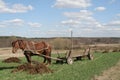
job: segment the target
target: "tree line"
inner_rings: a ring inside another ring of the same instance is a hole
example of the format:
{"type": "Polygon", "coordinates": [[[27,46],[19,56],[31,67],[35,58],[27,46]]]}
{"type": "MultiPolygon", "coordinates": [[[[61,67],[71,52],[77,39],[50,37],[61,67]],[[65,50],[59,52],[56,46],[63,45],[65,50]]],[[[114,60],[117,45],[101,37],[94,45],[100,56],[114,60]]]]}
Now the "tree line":
{"type": "Polygon", "coordinates": [[[72,43],[75,48],[81,47],[79,46],[82,44],[88,44],[86,45],[93,44],[102,44],[100,43],[105,44],[120,44],[120,38],[101,38],[103,37],[99,38],[94,38],[80,37],[73,37],[72,42],[71,41],[71,38],[69,37],[61,37],[47,38],[28,38],[24,37],[10,36],[1,36],[0,39],[0,48],[5,47],[11,47],[12,40],[13,41],[19,39],[21,39],[34,41],[38,42],[36,41],[45,41],[51,44],[54,49],[69,49],[71,47],[71,42],[72,43]]]}

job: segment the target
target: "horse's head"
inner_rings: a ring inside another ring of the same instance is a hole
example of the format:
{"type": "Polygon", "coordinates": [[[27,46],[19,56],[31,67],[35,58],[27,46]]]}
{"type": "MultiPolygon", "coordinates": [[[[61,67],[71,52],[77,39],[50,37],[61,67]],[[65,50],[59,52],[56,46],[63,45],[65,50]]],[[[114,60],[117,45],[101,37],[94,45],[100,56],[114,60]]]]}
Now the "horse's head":
{"type": "Polygon", "coordinates": [[[12,44],[12,52],[15,53],[16,53],[18,49],[20,49],[24,50],[24,44],[23,40],[15,40],[17,41],[13,41],[12,44]]]}

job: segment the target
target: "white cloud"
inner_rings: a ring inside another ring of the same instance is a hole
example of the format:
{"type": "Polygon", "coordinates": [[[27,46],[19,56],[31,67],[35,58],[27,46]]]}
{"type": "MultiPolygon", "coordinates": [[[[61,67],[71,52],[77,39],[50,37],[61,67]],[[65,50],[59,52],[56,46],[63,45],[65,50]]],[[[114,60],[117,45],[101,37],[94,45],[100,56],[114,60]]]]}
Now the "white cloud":
{"type": "Polygon", "coordinates": [[[31,22],[27,24],[32,27],[41,27],[43,25],[39,23],[33,23],[31,22]]]}
{"type": "Polygon", "coordinates": [[[3,22],[14,23],[21,23],[25,22],[21,19],[19,19],[15,18],[17,19],[7,20],[3,22]]]}
{"type": "Polygon", "coordinates": [[[82,10],[79,12],[65,12],[63,13],[66,17],[71,18],[83,18],[91,16],[93,13],[87,10],[82,10]]]}
{"type": "Polygon", "coordinates": [[[3,21],[2,24],[4,24],[6,26],[12,25],[13,27],[13,25],[16,26],[21,26],[25,23],[24,20],[20,19],[15,18],[17,19],[7,20],[3,21]]]}
{"type": "Polygon", "coordinates": [[[120,17],[120,13],[116,15],[118,16],[116,17],[120,17]]]}
{"type": "Polygon", "coordinates": [[[41,32],[39,26],[40,28],[41,24],[37,22],[29,22],[22,19],[17,18],[15,19],[8,20],[0,21],[0,26],[1,30],[0,31],[5,31],[5,33],[1,33],[1,35],[10,35],[25,36],[31,36],[31,32],[33,36],[33,37],[40,36],[41,32]],[[34,28],[37,27],[39,28],[34,28]]]}
{"type": "Polygon", "coordinates": [[[94,9],[97,11],[105,11],[107,9],[104,7],[98,7],[94,9]]]}
{"type": "Polygon", "coordinates": [[[29,11],[29,10],[33,10],[33,7],[31,5],[25,6],[23,4],[19,4],[7,5],[7,3],[6,3],[2,0],[0,0],[0,13],[21,13],[29,11]]]}
{"type": "Polygon", "coordinates": [[[115,35],[119,35],[120,38],[120,19],[119,19],[112,21],[103,25],[105,26],[104,31],[108,32],[106,31],[108,31],[112,33],[113,36],[113,33],[115,37],[115,35]]]}
{"type": "Polygon", "coordinates": [[[56,0],[56,2],[53,6],[53,7],[62,8],[86,8],[90,6],[91,6],[91,0],[56,0]]]}
{"type": "Polygon", "coordinates": [[[87,28],[82,30],[89,31],[93,31],[93,29],[87,28]]]}
{"type": "Polygon", "coordinates": [[[11,13],[22,12],[27,12],[28,10],[32,10],[33,8],[31,5],[25,6],[21,4],[15,4],[12,6],[11,13]]]}
{"type": "Polygon", "coordinates": [[[71,26],[75,25],[80,24],[80,22],[76,20],[76,21],[71,19],[70,20],[62,21],[61,23],[64,25],[73,25],[71,26]]]}
{"type": "Polygon", "coordinates": [[[60,37],[68,36],[69,32],[68,30],[50,30],[46,32],[47,36],[48,34],[52,36],[56,37],[60,36],[58,37],[62,36],[60,37]]]}
{"type": "Polygon", "coordinates": [[[0,23],[0,28],[2,28],[6,27],[4,24],[0,23]]]}
{"type": "Polygon", "coordinates": [[[112,21],[106,24],[105,25],[105,26],[118,27],[120,26],[120,20],[114,20],[116,21],[112,21]]]}
{"type": "Polygon", "coordinates": [[[25,26],[38,27],[42,26],[42,24],[35,22],[28,22],[21,19],[16,19],[18,18],[9,20],[1,21],[0,23],[0,27],[16,27],[25,26]]]}
{"type": "Polygon", "coordinates": [[[68,20],[60,22],[65,25],[69,25],[68,24],[75,27],[83,27],[84,29],[84,27],[87,28],[85,27],[98,28],[104,28],[104,26],[93,17],[92,18],[93,13],[90,11],[86,10],[82,10],[79,12],[65,12],[64,15],[70,19],[68,20]],[[75,25],[76,25],[77,26],[75,26],[75,25]]]}
{"type": "Polygon", "coordinates": [[[120,28],[115,28],[112,30],[120,31],[120,28]]]}

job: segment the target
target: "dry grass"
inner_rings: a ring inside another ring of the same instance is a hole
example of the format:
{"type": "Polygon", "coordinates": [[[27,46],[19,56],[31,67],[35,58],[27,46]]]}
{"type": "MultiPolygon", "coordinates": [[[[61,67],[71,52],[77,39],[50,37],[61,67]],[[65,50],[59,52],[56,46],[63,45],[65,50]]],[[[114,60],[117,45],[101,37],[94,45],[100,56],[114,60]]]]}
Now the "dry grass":
{"type": "Polygon", "coordinates": [[[6,47],[8,48],[0,48],[0,59],[5,59],[11,57],[23,57],[24,56],[22,51],[20,50],[16,51],[18,52],[14,54],[12,52],[12,48],[10,47],[6,47]]]}

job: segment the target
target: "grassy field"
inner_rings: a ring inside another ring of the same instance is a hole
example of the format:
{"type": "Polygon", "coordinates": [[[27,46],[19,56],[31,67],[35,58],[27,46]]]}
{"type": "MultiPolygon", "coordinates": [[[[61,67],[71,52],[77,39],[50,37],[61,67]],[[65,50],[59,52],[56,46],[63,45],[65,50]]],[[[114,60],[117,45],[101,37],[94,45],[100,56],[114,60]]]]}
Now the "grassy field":
{"type": "MultiPolygon", "coordinates": [[[[55,61],[52,62],[52,65],[49,66],[50,69],[54,70],[54,73],[39,75],[41,74],[32,75],[25,73],[27,72],[23,72],[11,73],[11,72],[15,67],[22,64],[26,62],[25,58],[19,58],[23,61],[22,62],[21,64],[15,63],[2,63],[2,61],[0,61],[0,80],[91,80],[91,78],[92,78],[96,75],[100,75],[102,72],[103,71],[111,67],[112,66],[114,66],[120,59],[120,54],[119,52],[113,53],[94,53],[94,60],[91,61],[87,59],[83,59],[80,61],[75,61],[72,65],[64,64],[55,64],[55,61]]],[[[41,58],[39,57],[33,57],[34,60],[38,60],[37,59],[41,61],[41,58]]],[[[54,56],[56,55],[51,55],[54,56]]]]}

